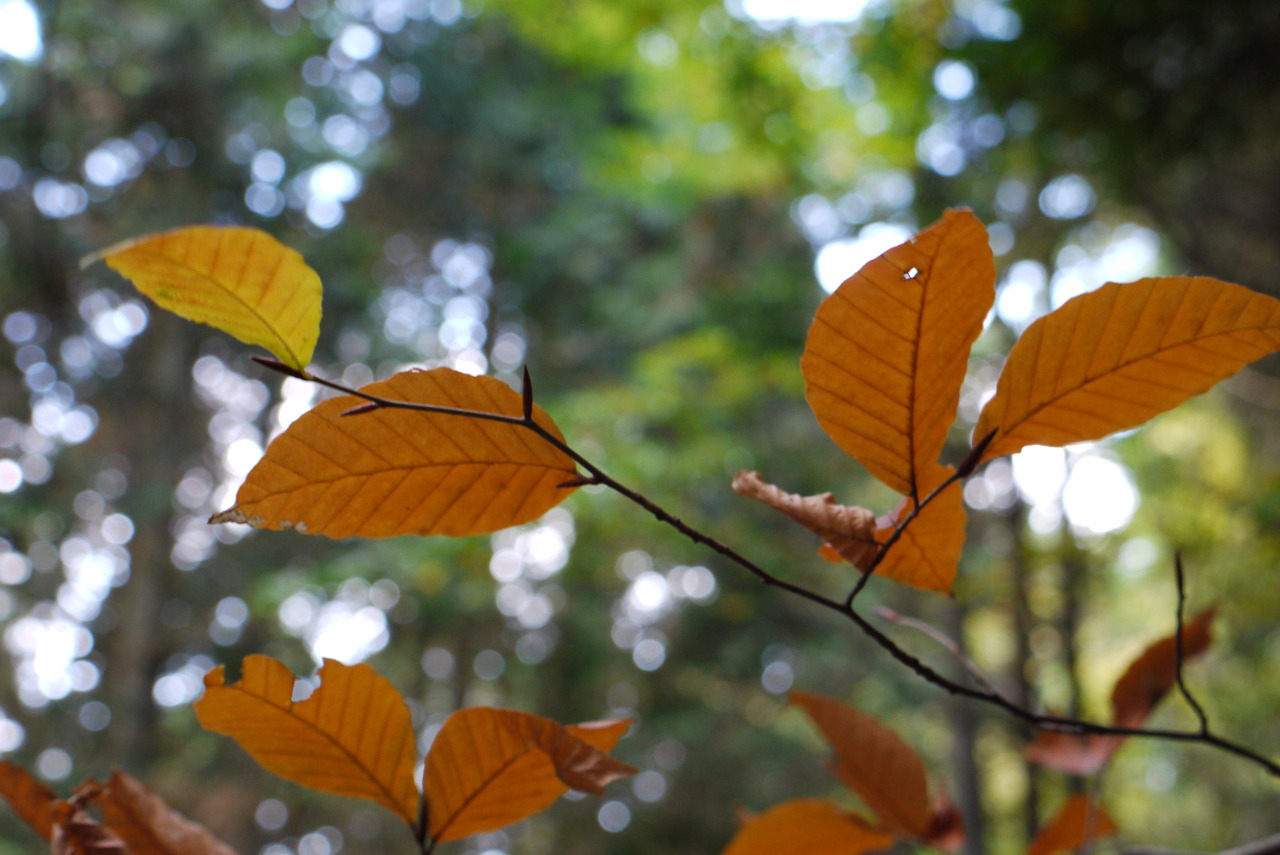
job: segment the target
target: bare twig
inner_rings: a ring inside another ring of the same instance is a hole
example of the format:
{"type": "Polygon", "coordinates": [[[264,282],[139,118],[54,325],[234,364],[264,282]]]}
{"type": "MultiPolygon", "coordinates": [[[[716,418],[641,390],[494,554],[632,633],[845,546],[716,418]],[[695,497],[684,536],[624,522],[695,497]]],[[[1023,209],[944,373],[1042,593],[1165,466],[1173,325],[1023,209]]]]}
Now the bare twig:
{"type": "MultiPolygon", "coordinates": [[[[1280,834],[1256,840],[1245,844],[1215,853],[1212,855],[1280,855],[1280,834]]],[[[1157,848],[1130,847],[1122,850],[1122,855],[1198,855],[1186,851],[1157,848]]]]}
{"type": "MultiPolygon", "coordinates": [[[[1042,714],[1032,711],[987,688],[974,688],[949,678],[902,648],[870,621],[851,607],[852,596],[839,601],[780,578],[716,539],[679,519],[640,493],[617,481],[533,418],[391,399],[355,390],[335,382],[305,374],[276,361],[255,357],[260,364],[285,374],[309,380],[369,402],[377,408],[398,409],[495,421],[528,429],[569,457],[587,472],[586,481],[607,486],[696,543],[703,545],[755,576],[761,583],[781,589],[844,616],[886,653],[923,680],[952,694],[993,706],[1038,729],[1077,735],[1097,734],[1131,736],[1203,744],[1248,760],[1280,778],[1280,765],[1251,749],[1208,732],[1106,725],[1068,717],[1042,714]]],[[[899,524],[881,548],[881,555],[898,539],[924,506],[961,477],[958,470],[921,501],[899,524]]]]}
{"type": "Polygon", "coordinates": [[[1206,736],[1210,734],[1208,719],[1203,707],[1191,693],[1184,680],[1183,668],[1185,659],[1183,633],[1185,605],[1185,578],[1180,552],[1176,552],[1174,564],[1177,593],[1175,646],[1175,671],[1177,684],[1181,694],[1194,711],[1198,719],[1201,733],[1206,736]]]}
{"type": "Polygon", "coordinates": [[[893,623],[914,629],[928,636],[948,650],[974,680],[991,694],[1000,697],[1004,697],[972,660],[965,655],[958,642],[935,627],[922,620],[901,615],[889,608],[879,607],[873,612],[876,616],[893,623]]]}

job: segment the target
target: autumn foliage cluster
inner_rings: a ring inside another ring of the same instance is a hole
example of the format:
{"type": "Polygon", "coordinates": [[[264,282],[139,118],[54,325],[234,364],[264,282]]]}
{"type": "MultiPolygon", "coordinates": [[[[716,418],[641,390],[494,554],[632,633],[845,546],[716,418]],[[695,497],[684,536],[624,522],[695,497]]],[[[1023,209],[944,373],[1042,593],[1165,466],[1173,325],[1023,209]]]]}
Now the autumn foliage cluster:
{"type": "MultiPolygon", "coordinates": [[[[524,389],[446,369],[408,370],[355,391],[307,372],[322,315],[320,279],[297,254],[256,229],[191,227],[118,245],[98,255],[160,306],[270,350],[280,361],[258,360],[277,370],[342,391],[302,416],[272,442],[229,508],[210,521],[336,537],[482,534],[536,519],[586,483],[613,488],[766,582],[840,613],[864,628],[854,601],[873,575],[929,591],[950,593],[966,535],[961,481],[985,462],[1032,445],[1063,446],[1134,428],[1280,347],[1280,302],[1235,285],[1203,277],[1167,277],[1103,285],[1035,321],[1014,346],[962,460],[943,461],[971,348],[995,298],[995,270],[985,228],[967,211],[949,211],[939,223],[865,265],[819,306],[801,361],[807,401],[830,439],[903,499],[883,512],[838,503],[831,494],[792,495],[754,471],[737,474],[732,489],[771,506],[814,533],[824,558],[851,565],[846,596],[834,600],[773,574],[659,509],[577,453],[534,399],[527,373],[524,389]]],[[[314,790],[374,800],[405,822],[420,850],[510,824],[545,808],[569,789],[594,793],[635,770],[608,755],[631,723],[612,721],[565,726],[525,712],[484,708],[461,709],[445,722],[415,778],[419,760],[407,705],[396,690],[368,666],[326,661],[313,694],[296,699],[294,675],[273,659],[251,655],[229,683],[221,666],[209,673],[195,711],[204,728],[229,736],[268,770],[314,790]]],[[[955,850],[964,840],[959,815],[939,786],[932,789],[921,757],[888,727],[834,699],[796,691],[793,696],[834,750],[833,772],[869,811],[858,814],[823,799],[792,799],[744,819],[726,854],[871,852],[904,840],[955,850]]],[[[18,814],[62,853],[227,853],[226,848],[123,772],[61,799],[15,765],[0,765],[0,789],[18,814]]],[[[1181,678],[1182,663],[1210,645],[1211,608],[1183,624],[1136,659],[1113,688],[1113,725],[1092,725],[1016,707],[993,690],[969,688],[963,692],[1021,716],[1041,729],[1027,757],[1072,774],[1096,773],[1181,678]]],[[[1102,807],[1079,795],[1068,800],[1031,845],[1030,855],[1069,849],[1117,830],[1102,807]]],[[[879,641],[921,676],[954,691],[946,679],[879,641]]]]}

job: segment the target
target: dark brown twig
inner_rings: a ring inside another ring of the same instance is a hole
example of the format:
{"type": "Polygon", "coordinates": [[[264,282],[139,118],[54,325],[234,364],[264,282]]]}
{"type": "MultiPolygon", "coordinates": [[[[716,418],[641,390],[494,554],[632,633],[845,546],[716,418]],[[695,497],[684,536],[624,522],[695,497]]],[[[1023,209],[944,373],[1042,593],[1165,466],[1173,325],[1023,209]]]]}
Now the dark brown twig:
{"type": "Polygon", "coordinates": [[[1206,736],[1210,736],[1208,717],[1202,706],[1190,691],[1185,682],[1183,670],[1185,659],[1183,634],[1185,606],[1185,578],[1180,552],[1175,552],[1175,575],[1177,591],[1175,646],[1175,666],[1176,682],[1183,697],[1196,713],[1200,727],[1200,733],[1206,736]]]}
{"type": "MultiPolygon", "coordinates": [[[[777,577],[727,545],[680,520],[642,494],[617,481],[532,418],[391,399],[348,388],[338,383],[309,375],[303,378],[362,399],[380,408],[399,409],[496,421],[529,430],[575,461],[588,473],[589,481],[610,488],[698,544],[703,545],[755,576],[761,583],[775,587],[842,615],[892,658],[924,680],[949,693],[993,706],[1038,729],[1077,735],[1121,735],[1204,744],[1249,760],[1279,778],[1280,765],[1247,747],[1207,732],[1105,725],[1074,718],[1042,714],[1023,707],[987,688],[977,689],[951,679],[908,652],[851,606],[852,595],[842,602],[777,577]]],[[[959,478],[958,470],[921,501],[899,524],[881,548],[880,556],[898,539],[924,506],[959,478]]],[[[276,361],[254,357],[261,365],[291,376],[300,376],[296,370],[276,361]]]]}

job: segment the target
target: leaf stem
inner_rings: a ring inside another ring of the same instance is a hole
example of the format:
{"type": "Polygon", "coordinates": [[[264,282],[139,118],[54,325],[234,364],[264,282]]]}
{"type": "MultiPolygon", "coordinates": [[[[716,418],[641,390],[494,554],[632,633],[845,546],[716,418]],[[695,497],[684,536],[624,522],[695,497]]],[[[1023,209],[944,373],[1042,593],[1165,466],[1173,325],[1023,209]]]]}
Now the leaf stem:
{"type": "MultiPolygon", "coordinates": [[[[783,590],[844,616],[886,653],[923,680],[951,694],[993,706],[1037,729],[1076,735],[1120,735],[1204,744],[1245,759],[1280,779],[1280,765],[1247,747],[1201,729],[1195,731],[1104,725],[1080,719],[1036,713],[987,688],[974,688],[949,678],[905,650],[851,606],[852,601],[883,556],[927,504],[974,467],[966,462],[915,506],[895,528],[856,587],[845,600],[835,600],[807,588],[781,579],[715,538],[686,523],[635,490],[614,479],[530,416],[517,416],[391,399],[359,391],[329,380],[298,372],[277,361],[254,357],[263,366],[363,399],[378,408],[401,409],[495,421],[526,428],[572,459],[588,473],[590,482],[606,486],[695,542],[706,547],[755,576],[761,583],[783,590]]],[[[422,852],[429,855],[434,847],[434,840],[422,852]]]]}

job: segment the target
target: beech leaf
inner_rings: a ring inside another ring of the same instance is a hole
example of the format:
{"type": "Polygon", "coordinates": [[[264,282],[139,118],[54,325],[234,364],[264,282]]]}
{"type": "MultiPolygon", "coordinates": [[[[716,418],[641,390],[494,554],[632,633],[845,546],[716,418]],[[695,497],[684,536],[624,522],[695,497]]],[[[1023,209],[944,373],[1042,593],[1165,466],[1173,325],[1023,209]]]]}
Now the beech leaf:
{"type": "Polygon", "coordinates": [[[293,702],[294,676],[283,664],[266,656],[252,655],[243,660],[241,681],[228,687],[222,665],[205,675],[205,694],[193,705],[201,726],[233,738],[260,764],[278,775],[316,790],[377,801],[406,820],[412,827],[418,820],[420,799],[414,780],[415,740],[408,709],[398,692],[367,664],[348,666],[327,658],[319,674],[322,684],[305,700],[293,702]]]}
{"type": "Polygon", "coordinates": [[[1056,446],[1095,439],[1137,426],[1215,385],[1247,364],[1280,348],[1280,301],[1236,285],[1205,277],[1162,277],[1122,284],[1112,283],[1074,298],[1031,324],[1012,348],[994,394],[982,411],[973,435],[979,438],[996,429],[996,436],[981,458],[986,461],[1033,444],[1056,446]]]}
{"type": "MultiPolygon", "coordinates": [[[[1139,726],[1157,703],[1177,683],[1176,636],[1171,635],[1150,645],[1129,667],[1113,687],[1112,705],[1115,724],[1122,726],[1139,726]]],[[[1217,610],[1210,607],[1182,626],[1183,660],[1199,655],[1207,649],[1212,640],[1211,625],[1217,610]]]]}
{"type": "Polygon", "coordinates": [[[1115,834],[1118,829],[1113,820],[1101,807],[1093,803],[1083,794],[1072,795],[1054,818],[1043,827],[1033,840],[1025,855],[1047,855],[1066,850],[1075,850],[1095,840],[1115,834]]]}
{"type": "Polygon", "coordinates": [[[82,266],[102,259],[163,308],[190,320],[213,326],[245,342],[262,346],[293,368],[303,370],[311,358],[318,337],[321,312],[321,281],[298,253],[261,230],[246,227],[192,226],[125,241],[84,259],[82,266]]]}
{"type": "Polygon", "coordinates": [[[106,783],[98,802],[103,812],[104,822],[128,847],[131,855],[237,855],[230,847],[220,841],[205,827],[189,820],[170,807],[163,799],[134,778],[117,770],[106,783]]]}
{"type": "Polygon", "coordinates": [[[893,835],[870,828],[864,820],[841,809],[833,803],[822,799],[794,799],[780,804],[747,820],[721,855],[775,855],[792,852],[807,855],[854,855],[888,848],[896,841],[893,835]]]}
{"type": "Polygon", "coordinates": [[[916,839],[923,839],[929,831],[931,813],[924,765],[918,754],[895,733],[874,719],[830,698],[801,692],[791,692],[791,702],[802,707],[836,751],[836,774],[873,809],[885,830],[916,839]]]}
{"type": "Polygon", "coordinates": [[[841,557],[857,566],[865,568],[880,547],[875,538],[875,518],[872,512],[862,507],[839,505],[831,493],[807,496],[788,493],[762,479],[758,472],[741,470],[733,479],[732,487],[738,494],[758,500],[778,510],[818,535],[841,557]]]}
{"type": "Polygon", "coordinates": [[[994,265],[985,227],[967,210],[949,210],[938,223],[868,263],[821,303],[809,332],[801,365],[808,403],[829,436],[880,480],[902,494],[911,495],[921,473],[936,464],[955,414],[971,348],[994,298],[994,265]]]}
{"type": "Polygon", "coordinates": [[[426,761],[423,785],[427,807],[428,834],[439,843],[501,828],[546,808],[570,788],[598,795],[611,780],[635,773],[635,769],[604,754],[629,726],[629,720],[568,727],[531,714],[481,707],[462,709],[449,717],[436,737],[426,761]],[[546,774],[549,765],[553,775],[546,774]]]}
{"type": "Polygon", "coordinates": [[[51,840],[54,825],[53,806],[58,799],[56,793],[43,784],[35,780],[27,770],[7,760],[0,760],[0,793],[20,819],[36,831],[46,841],[51,840]]]}
{"type": "MultiPolygon", "coordinates": [[[[876,573],[912,587],[950,594],[966,537],[966,518],[960,481],[948,486],[929,502],[905,530],[876,569],[876,573]]],[[[875,535],[878,542],[885,543],[897,524],[915,504],[908,496],[893,512],[879,520],[875,535]]],[[[921,491],[922,498],[953,472],[952,467],[934,466],[925,477],[926,488],[921,491]]]]}
{"type": "MultiPolygon", "coordinates": [[[[408,534],[460,536],[490,532],[536,519],[577,489],[570,483],[579,477],[573,459],[521,426],[459,415],[385,408],[343,416],[362,401],[349,395],[320,403],[274,440],[239,490],[234,508],[215,515],[210,522],[242,522],[259,528],[290,529],[338,538],[356,535],[377,538],[408,534]]],[[[409,370],[361,390],[385,398],[520,417],[523,411],[522,397],[496,378],[469,376],[445,367],[427,371],[409,370]]],[[[559,431],[545,412],[534,406],[533,419],[559,439],[559,431]]]]}
{"type": "Polygon", "coordinates": [[[1022,750],[1024,755],[1030,761],[1071,775],[1088,776],[1096,773],[1104,767],[1126,738],[1122,735],[1089,734],[1080,735],[1049,731],[1040,731],[1033,742],[1022,750]]]}

